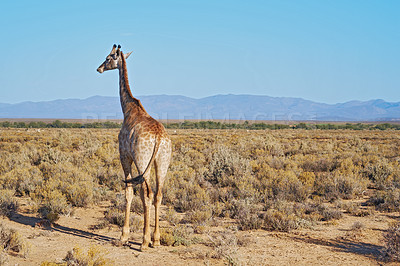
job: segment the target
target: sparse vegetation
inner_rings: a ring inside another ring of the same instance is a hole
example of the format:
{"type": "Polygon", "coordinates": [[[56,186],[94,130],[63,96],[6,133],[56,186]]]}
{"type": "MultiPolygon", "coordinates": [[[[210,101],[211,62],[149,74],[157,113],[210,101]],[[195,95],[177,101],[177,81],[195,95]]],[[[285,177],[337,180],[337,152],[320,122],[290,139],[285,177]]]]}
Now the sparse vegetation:
{"type": "MultiPolygon", "coordinates": [[[[173,158],[164,187],[163,203],[168,208],[162,219],[168,226],[161,227],[161,244],[175,246],[192,244],[195,235],[209,234],[223,219],[228,218],[237,230],[251,230],[258,229],[284,232],[307,228],[341,219],[343,213],[360,217],[373,214],[374,210],[387,212],[400,211],[399,133],[387,127],[388,131],[370,130],[326,130],[314,125],[317,130],[313,130],[306,124],[292,129],[248,131],[236,128],[230,130],[176,129],[170,130],[173,146],[173,158]],[[367,195],[371,197],[366,206],[353,202],[367,195]]],[[[56,128],[44,128],[39,131],[12,128],[0,130],[0,215],[8,217],[19,208],[15,197],[24,197],[31,207],[30,211],[53,223],[63,215],[70,215],[76,207],[87,207],[98,204],[104,200],[111,201],[102,221],[94,229],[115,225],[123,226],[125,199],[123,193],[123,175],[119,160],[117,137],[118,129],[56,128]]],[[[141,214],[142,206],[137,187],[132,205],[131,231],[140,231],[142,224],[141,214]]],[[[216,125],[198,122],[205,127],[216,125]]],[[[362,124],[352,124],[364,129],[362,124]]],[[[191,123],[186,123],[184,127],[191,127],[191,123]]],[[[255,124],[247,123],[248,127],[255,124]]]]}
{"type": "MultiPolygon", "coordinates": [[[[352,130],[400,130],[400,125],[391,123],[330,123],[325,124],[305,123],[303,122],[290,124],[277,123],[253,122],[245,121],[241,123],[218,122],[212,121],[186,121],[182,122],[172,122],[164,123],[164,126],[169,129],[236,129],[259,130],[264,130],[268,129],[272,130],[287,129],[301,129],[312,130],[316,129],[321,130],[341,130],[345,129],[352,130]]],[[[0,127],[7,128],[104,128],[120,128],[122,123],[108,121],[85,123],[55,120],[51,122],[34,121],[28,122],[14,122],[6,121],[0,122],[0,127]]]]}

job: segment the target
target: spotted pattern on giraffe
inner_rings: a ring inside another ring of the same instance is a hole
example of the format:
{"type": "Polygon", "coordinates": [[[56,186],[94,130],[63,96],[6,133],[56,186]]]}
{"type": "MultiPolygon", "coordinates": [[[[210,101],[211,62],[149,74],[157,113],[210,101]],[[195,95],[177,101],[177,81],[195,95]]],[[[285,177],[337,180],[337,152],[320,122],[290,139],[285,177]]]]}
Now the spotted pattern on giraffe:
{"type": "Polygon", "coordinates": [[[129,84],[126,64],[126,60],[131,53],[125,54],[121,51],[119,46],[114,45],[110,53],[104,62],[97,69],[99,73],[118,68],[119,74],[120,98],[121,106],[124,116],[124,120],[118,137],[119,143],[120,160],[124,172],[126,184],[125,193],[126,200],[124,225],[122,230],[121,241],[126,242],[129,238],[129,224],[130,208],[133,197],[133,182],[140,182],[140,192],[144,210],[144,220],[143,239],[141,247],[142,250],[147,249],[150,243],[150,209],[154,195],[155,217],[155,223],[153,237],[153,246],[160,246],[159,214],[159,210],[162,198],[162,191],[165,180],[171,159],[172,149],[171,141],[163,125],[153,118],[147,113],[139,100],[133,97],[129,84]],[[150,175],[153,162],[155,167],[156,191],[155,196],[150,187],[150,175]],[[134,164],[140,175],[137,177],[132,177],[132,164],[134,164]]]}

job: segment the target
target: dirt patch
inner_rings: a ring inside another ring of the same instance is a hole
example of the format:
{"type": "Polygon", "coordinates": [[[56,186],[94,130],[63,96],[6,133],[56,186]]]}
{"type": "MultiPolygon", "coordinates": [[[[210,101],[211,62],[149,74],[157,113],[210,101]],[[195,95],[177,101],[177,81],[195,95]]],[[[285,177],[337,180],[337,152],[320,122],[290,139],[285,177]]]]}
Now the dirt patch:
{"type": "MultiPolygon", "coordinates": [[[[116,265],[130,265],[138,263],[142,265],[196,265],[203,264],[222,265],[230,262],[239,264],[248,265],[260,264],[265,265],[286,265],[290,264],[303,265],[379,265],[383,263],[381,256],[383,249],[383,243],[382,232],[387,229],[388,223],[398,217],[399,213],[384,214],[378,212],[371,216],[365,217],[358,217],[346,214],[338,222],[323,222],[310,229],[298,230],[288,233],[259,230],[230,232],[230,236],[235,238],[234,242],[230,242],[227,228],[230,221],[221,221],[219,226],[210,228],[208,232],[197,236],[202,242],[188,246],[152,248],[145,252],[140,252],[141,233],[132,233],[129,245],[125,246],[116,246],[112,243],[117,241],[120,235],[120,229],[116,226],[111,226],[98,230],[91,229],[101,220],[109,203],[106,202],[91,208],[77,208],[71,217],[61,217],[57,224],[48,227],[44,226],[38,226],[40,219],[24,211],[24,205],[23,200],[19,211],[9,219],[3,217],[0,221],[6,226],[17,230],[31,245],[29,255],[25,258],[15,255],[8,255],[8,265],[38,265],[44,261],[53,262],[62,262],[68,252],[75,247],[86,249],[91,246],[100,246],[106,257],[116,265]],[[350,233],[355,222],[361,223],[364,228],[354,237],[350,233]],[[212,236],[222,236],[218,244],[213,243],[212,236]],[[216,257],[216,249],[221,249],[216,257]]],[[[166,208],[161,209],[165,212],[166,208]]]]}

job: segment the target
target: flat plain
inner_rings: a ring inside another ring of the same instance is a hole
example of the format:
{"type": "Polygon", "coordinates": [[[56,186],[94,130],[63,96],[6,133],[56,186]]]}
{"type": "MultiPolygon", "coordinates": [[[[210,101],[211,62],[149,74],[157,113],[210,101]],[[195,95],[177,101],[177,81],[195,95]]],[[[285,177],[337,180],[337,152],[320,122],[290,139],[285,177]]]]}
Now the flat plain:
{"type": "Polygon", "coordinates": [[[304,265],[367,265],[396,264],[389,259],[397,258],[388,249],[388,232],[399,219],[400,193],[400,132],[392,130],[309,130],[295,129],[273,130],[168,130],[173,143],[173,158],[165,185],[161,221],[163,246],[140,252],[142,218],[139,191],[135,188],[135,198],[132,205],[131,236],[129,244],[122,246],[118,241],[123,217],[124,195],[123,173],[119,161],[117,136],[118,129],[47,129],[0,129],[0,228],[3,233],[1,242],[0,264],[37,265],[73,264],[78,265],[131,265],[137,263],[145,265],[225,265],[285,265],[289,264],[304,265]]]}

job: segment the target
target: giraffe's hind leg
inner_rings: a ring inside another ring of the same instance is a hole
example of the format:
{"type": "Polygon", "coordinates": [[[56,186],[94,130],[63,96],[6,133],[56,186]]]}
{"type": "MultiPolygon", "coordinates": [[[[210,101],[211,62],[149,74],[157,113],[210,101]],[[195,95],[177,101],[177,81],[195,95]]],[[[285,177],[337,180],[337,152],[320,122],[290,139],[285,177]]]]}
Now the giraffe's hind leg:
{"type": "Polygon", "coordinates": [[[170,152],[169,154],[167,149],[165,153],[160,155],[155,161],[156,183],[156,188],[154,200],[155,212],[155,225],[153,237],[153,246],[155,247],[160,245],[160,240],[159,217],[159,212],[163,196],[162,193],[163,186],[166,176],[170,161],[170,152]]]}
{"type": "Polygon", "coordinates": [[[150,211],[153,198],[153,193],[150,184],[149,179],[150,175],[148,173],[144,178],[145,181],[141,184],[140,194],[143,205],[144,215],[143,241],[141,247],[141,251],[148,249],[150,242],[151,235],[150,232],[150,211]]]}
{"type": "MultiPolygon", "coordinates": [[[[131,183],[127,183],[125,189],[125,197],[126,201],[125,212],[125,217],[124,224],[122,230],[122,234],[120,240],[124,243],[128,241],[129,237],[130,226],[129,223],[131,204],[133,197],[133,188],[131,183]]],[[[129,180],[133,177],[131,175],[132,165],[132,160],[131,160],[127,158],[123,158],[121,155],[121,162],[123,169],[125,177],[125,180],[129,180]]]]}

